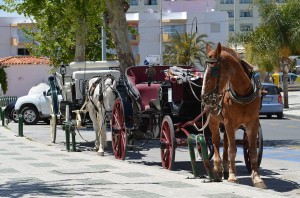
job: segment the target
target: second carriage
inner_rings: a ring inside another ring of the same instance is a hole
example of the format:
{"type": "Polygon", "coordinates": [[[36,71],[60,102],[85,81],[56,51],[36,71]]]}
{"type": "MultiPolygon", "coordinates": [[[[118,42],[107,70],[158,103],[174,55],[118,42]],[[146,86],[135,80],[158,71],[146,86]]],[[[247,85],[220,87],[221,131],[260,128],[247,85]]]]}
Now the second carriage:
{"type": "Polygon", "coordinates": [[[72,129],[85,127],[89,123],[91,123],[90,116],[87,110],[86,105],[89,99],[89,93],[88,86],[89,80],[93,78],[98,78],[97,83],[103,85],[106,78],[110,77],[114,79],[118,82],[120,77],[120,72],[118,71],[119,65],[119,61],[87,61],[83,62],[73,62],[68,65],[63,65],[59,68],[59,72],[56,72],[55,75],[49,78],[51,91],[51,119],[50,117],[51,142],[55,143],[56,139],[57,123],[65,123],[66,126],[66,120],[72,125],[72,129]],[[57,96],[59,92],[61,92],[63,100],[59,101],[57,96]]]}

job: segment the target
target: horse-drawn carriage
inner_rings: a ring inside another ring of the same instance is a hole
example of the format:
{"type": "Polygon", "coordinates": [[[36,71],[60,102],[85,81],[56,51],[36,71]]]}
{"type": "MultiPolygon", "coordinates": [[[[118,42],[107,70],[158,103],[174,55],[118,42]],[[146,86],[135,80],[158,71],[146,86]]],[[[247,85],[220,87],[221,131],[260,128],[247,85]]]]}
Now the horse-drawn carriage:
{"type": "MultiPolygon", "coordinates": [[[[96,132],[96,148],[98,151],[100,142],[102,141],[100,137],[103,133],[99,132],[100,129],[98,125],[100,120],[96,121],[97,117],[101,117],[98,114],[102,112],[101,118],[102,117],[101,123],[107,122],[106,117],[109,113],[111,107],[107,107],[107,104],[111,106],[114,101],[114,96],[108,103],[106,99],[110,99],[107,95],[115,92],[114,88],[118,82],[120,77],[120,73],[118,70],[119,62],[115,61],[91,61],[89,62],[73,62],[68,66],[62,65],[60,68],[60,72],[57,72],[54,76],[49,78],[51,90],[51,117],[50,121],[51,135],[51,140],[54,144],[56,140],[56,131],[58,122],[63,122],[66,120],[74,121],[73,128],[81,128],[91,121],[92,121],[96,132]],[[63,100],[58,103],[57,96],[57,86],[62,92],[63,100]]],[[[104,124],[101,128],[105,128],[104,124]]]]}
{"type": "MultiPolygon", "coordinates": [[[[127,149],[134,147],[135,140],[144,139],[155,138],[159,137],[162,166],[167,169],[173,169],[176,148],[180,146],[189,146],[191,139],[195,140],[197,150],[203,159],[206,155],[207,160],[211,158],[214,152],[212,143],[210,130],[208,126],[208,121],[206,116],[207,110],[203,109],[201,98],[201,91],[203,83],[203,72],[200,72],[197,68],[188,66],[135,66],[127,69],[124,78],[117,87],[118,95],[113,108],[111,121],[112,145],[113,151],[115,158],[125,160],[127,149]],[[202,137],[201,141],[197,138],[202,137]]],[[[251,170],[249,155],[247,136],[245,129],[241,127],[244,133],[243,140],[238,140],[238,143],[243,145],[245,161],[248,169],[251,170]]],[[[260,157],[262,153],[262,132],[258,139],[258,146],[260,157]]],[[[258,160],[260,164],[261,156],[258,160]]],[[[194,160],[191,155],[192,161],[194,160]]]]}

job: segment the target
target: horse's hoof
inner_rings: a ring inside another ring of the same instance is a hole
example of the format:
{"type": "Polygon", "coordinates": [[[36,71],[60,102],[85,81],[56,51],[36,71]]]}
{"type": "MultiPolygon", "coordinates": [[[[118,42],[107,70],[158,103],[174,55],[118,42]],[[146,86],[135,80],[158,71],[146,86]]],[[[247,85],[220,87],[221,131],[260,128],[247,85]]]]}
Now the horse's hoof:
{"type": "Polygon", "coordinates": [[[237,179],[235,178],[228,178],[227,182],[228,181],[229,182],[238,184],[239,183],[237,179]]]}
{"type": "Polygon", "coordinates": [[[104,156],[104,152],[97,152],[97,155],[100,156],[104,156]]]}
{"type": "Polygon", "coordinates": [[[223,176],[225,180],[226,178],[226,181],[229,177],[229,172],[223,172],[223,176]]]}
{"type": "Polygon", "coordinates": [[[222,180],[222,172],[218,172],[214,170],[213,173],[214,173],[214,177],[216,182],[221,182],[222,180]]]}
{"type": "Polygon", "coordinates": [[[257,183],[255,183],[254,186],[255,187],[263,189],[267,189],[267,187],[263,181],[257,183]]]}

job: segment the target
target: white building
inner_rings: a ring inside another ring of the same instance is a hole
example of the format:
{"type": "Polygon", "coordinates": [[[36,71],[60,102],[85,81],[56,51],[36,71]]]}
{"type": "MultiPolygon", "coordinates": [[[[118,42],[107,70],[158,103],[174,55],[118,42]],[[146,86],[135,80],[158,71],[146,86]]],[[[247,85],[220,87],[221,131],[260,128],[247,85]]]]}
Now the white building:
{"type": "Polygon", "coordinates": [[[29,20],[22,17],[0,17],[0,31],[1,35],[0,40],[0,57],[4,57],[20,55],[28,55],[28,50],[24,47],[24,43],[27,42],[32,42],[26,38],[23,33],[21,29],[26,26],[31,24],[33,23],[29,20]]]}
{"type": "Polygon", "coordinates": [[[174,32],[177,31],[180,33],[186,33],[184,32],[192,33],[196,32],[196,26],[197,28],[197,34],[208,34],[207,40],[216,43],[220,42],[226,45],[228,37],[228,24],[227,20],[228,17],[226,12],[168,12],[162,14],[162,17],[160,13],[128,13],[126,17],[129,25],[133,26],[138,29],[138,35],[133,38],[131,36],[131,43],[134,54],[136,58],[136,64],[141,65],[145,59],[147,55],[161,55],[161,47],[162,43],[169,40],[174,32]],[[161,30],[161,24],[162,26],[162,33],[161,30]],[[162,35],[162,41],[160,39],[162,35]]]}
{"type": "Polygon", "coordinates": [[[18,97],[26,95],[31,87],[43,82],[47,83],[50,75],[50,71],[51,67],[49,65],[49,59],[45,58],[38,58],[30,56],[10,56],[5,58],[0,58],[0,68],[3,67],[6,74],[7,78],[8,89],[5,95],[10,96],[18,96],[18,97]]]}
{"type": "Polygon", "coordinates": [[[227,45],[228,35],[228,16],[227,12],[215,11],[215,0],[178,0],[174,1],[160,0],[129,0],[130,6],[126,17],[129,24],[131,26],[138,30],[138,35],[134,36],[130,38],[133,51],[137,65],[143,64],[143,62],[148,54],[153,55],[160,55],[163,50],[162,43],[169,40],[174,32],[185,33],[185,32],[192,33],[196,32],[196,26],[198,34],[207,34],[208,36],[207,40],[216,43],[220,42],[224,45],[227,45]]]}

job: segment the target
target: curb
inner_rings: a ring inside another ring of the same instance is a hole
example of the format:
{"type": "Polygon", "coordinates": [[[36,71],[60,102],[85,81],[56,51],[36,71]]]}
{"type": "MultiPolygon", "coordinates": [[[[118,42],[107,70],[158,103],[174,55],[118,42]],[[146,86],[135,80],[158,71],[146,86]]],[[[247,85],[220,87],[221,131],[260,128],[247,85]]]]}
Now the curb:
{"type": "Polygon", "coordinates": [[[290,114],[288,114],[284,113],[284,117],[287,118],[296,119],[300,119],[300,115],[290,114]]]}

